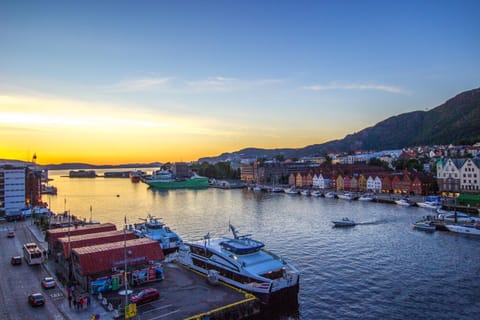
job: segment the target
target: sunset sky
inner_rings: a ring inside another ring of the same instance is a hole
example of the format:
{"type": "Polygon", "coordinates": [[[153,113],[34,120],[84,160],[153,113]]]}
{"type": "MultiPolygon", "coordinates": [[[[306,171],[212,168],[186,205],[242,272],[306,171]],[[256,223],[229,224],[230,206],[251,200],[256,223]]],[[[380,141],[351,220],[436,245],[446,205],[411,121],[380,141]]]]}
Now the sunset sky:
{"type": "Polygon", "coordinates": [[[290,147],[295,148],[341,138],[392,116],[411,111],[431,109],[457,94],[480,86],[480,1],[172,1],[14,1],[0,0],[0,158],[29,161],[36,152],[40,164],[68,162],[86,162],[96,164],[114,164],[136,162],[190,161],[248,147],[271,148],[290,147]]]}

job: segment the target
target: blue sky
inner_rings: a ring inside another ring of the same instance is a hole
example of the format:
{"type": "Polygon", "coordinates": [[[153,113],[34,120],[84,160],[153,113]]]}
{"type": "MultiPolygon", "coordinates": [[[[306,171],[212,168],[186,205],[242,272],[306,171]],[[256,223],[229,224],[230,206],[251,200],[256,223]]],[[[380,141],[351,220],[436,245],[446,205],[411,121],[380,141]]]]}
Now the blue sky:
{"type": "Polygon", "coordinates": [[[23,157],[34,150],[48,159],[68,160],[83,159],[86,153],[95,153],[105,161],[117,157],[125,161],[150,160],[167,161],[190,160],[247,147],[299,147],[341,138],[396,114],[435,107],[460,92],[479,87],[480,61],[480,1],[122,1],[0,1],[0,137],[13,142],[0,151],[10,157],[23,157]],[[64,155],[49,142],[66,131],[70,133],[63,141],[80,147],[64,155]],[[124,146],[132,147],[138,150],[138,160],[131,153],[119,156],[124,146]],[[153,136],[160,143],[153,151],[151,145],[153,136]]]}

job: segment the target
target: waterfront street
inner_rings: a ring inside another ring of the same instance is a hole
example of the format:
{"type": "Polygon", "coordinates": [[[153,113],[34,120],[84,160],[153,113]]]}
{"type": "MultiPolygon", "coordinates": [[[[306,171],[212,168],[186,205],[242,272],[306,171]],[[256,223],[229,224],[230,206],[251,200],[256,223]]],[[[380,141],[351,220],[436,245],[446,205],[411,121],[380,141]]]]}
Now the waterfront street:
{"type": "Polygon", "coordinates": [[[42,265],[29,266],[23,258],[22,247],[25,242],[36,242],[36,241],[26,224],[31,221],[22,221],[13,223],[4,224],[0,226],[0,246],[2,249],[2,255],[0,255],[0,264],[3,271],[3,276],[0,282],[0,294],[1,318],[6,320],[25,319],[38,320],[49,319],[68,319],[60,306],[65,303],[65,296],[61,289],[57,288],[48,290],[43,290],[40,283],[42,278],[50,275],[47,269],[42,265]],[[27,299],[29,294],[39,292],[44,294],[46,302],[44,307],[38,307],[34,308],[29,305],[27,299]],[[22,265],[11,265],[10,261],[11,257],[18,255],[22,256],[22,265]],[[11,230],[15,228],[16,236],[13,238],[6,238],[7,229],[11,230]]]}

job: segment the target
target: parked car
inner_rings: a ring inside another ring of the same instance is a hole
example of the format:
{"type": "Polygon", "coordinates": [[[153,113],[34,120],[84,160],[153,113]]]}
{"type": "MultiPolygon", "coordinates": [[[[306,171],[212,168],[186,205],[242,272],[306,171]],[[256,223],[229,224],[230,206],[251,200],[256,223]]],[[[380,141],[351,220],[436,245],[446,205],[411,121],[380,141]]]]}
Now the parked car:
{"type": "Polygon", "coordinates": [[[46,277],[42,279],[41,284],[44,289],[49,289],[54,288],[58,285],[53,277],[46,277]]]}
{"type": "Polygon", "coordinates": [[[29,304],[33,307],[38,306],[43,306],[45,303],[45,299],[42,293],[33,293],[28,296],[28,300],[29,304]]]}
{"type": "Polygon", "coordinates": [[[7,236],[9,238],[14,238],[15,237],[15,233],[12,229],[11,231],[8,231],[7,236]]]}
{"type": "Polygon", "coordinates": [[[21,265],[22,263],[22,257],[20,256],[13,256],[11,259],[11,264],[14,265],[21,265]]]}
{"type": "Polygon", "coordinates": [[[131,303],[140,304],[141,304],[155,300],[159,298],[160,294],[158,290],[154,288],[147,288],[143,290],[142,290],[136,294],[133,295],[130,299],[131,303]]]}

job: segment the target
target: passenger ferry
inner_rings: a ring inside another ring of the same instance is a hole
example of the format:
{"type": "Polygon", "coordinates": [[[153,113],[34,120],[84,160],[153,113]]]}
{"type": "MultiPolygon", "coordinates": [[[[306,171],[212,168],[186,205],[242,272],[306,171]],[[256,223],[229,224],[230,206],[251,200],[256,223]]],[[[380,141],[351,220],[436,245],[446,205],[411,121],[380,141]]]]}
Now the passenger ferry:
{"type": "Polygon", "coordinates": [[[142,238],[146,237],[154,240],[158,241],[165,255],[172,253],[178,250],[183,241],[180,237],[167,226],[158,218],[149,214],[146,219],[140,219],[145,222],[132,225],[129,225],[128,229],[134,232],[137,237],[142,238]]]}
{"type": "Polygon", "coordinates": [[[299,288],[299,272],[295,267],[276,255],[263,249],[265,245],[261,242],[253,239],[248,235],[239,235],[234,226],[229,225],[234,237],[230,238],[226,237],[217,239],[210,239],[209,234],[201,241],[186,243],[179,249],[178,262],[194,270],[210,276],[213,272],[222,281],[233,286],[251,293],[258,297],[264,303],[280,301],[296,302],[299,288]]]}

